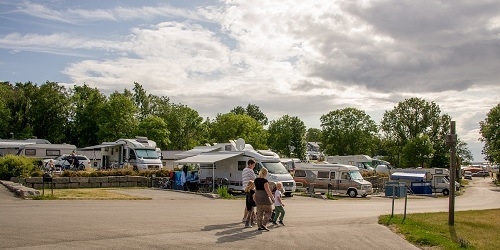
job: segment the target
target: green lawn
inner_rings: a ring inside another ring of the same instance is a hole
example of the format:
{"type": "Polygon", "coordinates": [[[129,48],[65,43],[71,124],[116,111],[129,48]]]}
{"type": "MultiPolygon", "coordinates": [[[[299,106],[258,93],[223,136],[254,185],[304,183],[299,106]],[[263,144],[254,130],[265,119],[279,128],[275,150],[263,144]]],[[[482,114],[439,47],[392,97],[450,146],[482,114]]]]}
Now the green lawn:
{"type": "Polygon", "coordinates": [[[388,226],[394,231],[401,234],[410,242],[422,248],[431,247],[435,249],[500,249],[500,209],[494,209],[490,210],[456,211],[454,219],[454,227],[449,227],[448,222],[449,217],[448,212],[412,214],[408,214],[403,222],[403,215],[395,215],[392,219],[390,215],[384,215],[379,217],[379,223],[388,226]]]}

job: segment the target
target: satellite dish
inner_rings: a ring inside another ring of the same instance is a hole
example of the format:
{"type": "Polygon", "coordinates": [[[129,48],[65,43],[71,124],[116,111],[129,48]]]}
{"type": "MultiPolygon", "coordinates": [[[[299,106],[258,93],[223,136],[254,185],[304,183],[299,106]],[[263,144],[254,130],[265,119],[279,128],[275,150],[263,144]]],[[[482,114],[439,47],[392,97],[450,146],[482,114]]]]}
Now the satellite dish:
{"type": "Polygon", "coordinates": [[[236,149],[240,151],[244,151],[242,150],[244,149],[246,144],[244,139],[240,138],[236,140],[236,149]]]}

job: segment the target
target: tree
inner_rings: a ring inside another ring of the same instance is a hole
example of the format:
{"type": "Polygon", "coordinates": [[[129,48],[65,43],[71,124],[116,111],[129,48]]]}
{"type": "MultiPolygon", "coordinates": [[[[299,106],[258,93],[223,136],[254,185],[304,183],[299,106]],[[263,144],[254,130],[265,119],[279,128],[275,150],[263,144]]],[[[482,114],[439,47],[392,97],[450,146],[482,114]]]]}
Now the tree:
{"type": "Polygon", "coordinates": [[[297,117],[292,117],[285,115],[279,119],[275,121],[271,121],[268,130],[268,144],[272,150],[281,155],[288,157],[296,157],[304,160],[307,148],[305,139],[306,129],[304,122],[297,117]]]}
{"type": "Polygon", "coordinates": [[[203,136],[203,130],[199,129],[203,121],[198,112],[186,106],[187,105],[177,104],[169,105],[165,103],[161,116],[166,122],[168,130],[170,133],[170,143],[167,149],[187,150],[199,145],[199,143],[203,136]]]}
{"type": "Polygon", "coordinates": [[[399,167],[403,163],[402,159],[403,147],[412,139],[414,139],[421,135],[428,135],[431,142],[434,152],[430,163],[430,167],[441,167],[449,165],[449,147],[445,142],[445,137],[449,130],[449,126],[451,119],[447,114],[442,115],[439,106],[433,102],[428,102],[419,98],[411,98],[398,103],[395,108],[384,113],[380,128],[384,135],[384,139],[391,142],[388,150],[393,154],[398,156],[395,162],[390,162],[399,167]]]}
{"type": "Polygon", "coordinates": [[[262,125],[256,120],[248,115],[242,114],[226,113],[228,114],[218,114],[215,120],[211,123],[210,132],[210,142],[226,142],[240,138],[242,138],[256,149],[263,149],[267,148],[266,142],[267,138],[267,134],[262,125]]]}
{"type": "Polygon", "coordinates": [[[254,104],[248,104],[246,109],[240,106],[238,106],[234,108],[229,112],[231,113],[238,114],[242,115],[245,114],[253,118],[259,122],[264,126],[268,124],[268,119],[258,106],[254,104]]]}
{"type": "Polygon", "coordinates": [[[91,88],[85,84],[82,86],[74,86],[71,97],[72,107],[70,119],[70,131],[68,138],[72,144],[82,147],[96,145],[101,143],[95,129],[99,127],[99,122],[102,121],[101,116],[103,114],[106,101],[106,97],[96,88],[91,88]]]}
{"type": "Polygon", "coordinates": [[[100,119],[98,125],[99,129],[97,133],[100,142],[109,141],[114,141],[121,138],[131,138],[136,130],[137,122],[135,115],[137,108],[132,100],[130,92],[124,91],[123,94],[115,92],[110,95],[108,100],[105,104],[99,117],[100,119]]]}
{"type": "Polygon", "coordinates": [[[321,116],[322,140],[321,140],[325,153],[331,155],[350,155],[363,154],[372,155],[375,150],[377,127],[374,121],[364,111],[353,108],[346,108],[333,111],[321,116]]]}
{"type": "Polygon", "coordinates": [[[489,111],[484,121],[479,121],[481,137],[478,139],[484,143],[482,152],[485,156],[485,160],[496,163],[500,163],[500,103],[489,111]]]}
{"type": "Polygon", "coordinates": [[[309,142],[320,142],[322,137],[322,132],[320,129],[316,128],[308,128],[306,134],[306,141],[309,142]]]}
{"type": "Polygon", "coordinates": [[[418,135],[418,136],[409,140],[407,144],[403,148],[402,152],[403,166],[406,167],[424,167],[428,166],[431,159],[434,151],[430,139],[428,135],[418,135]]]}
{"type": "Polygon", "coordinates": [[[13,93],[13,89],[9,82],[0,82],[0,138],[11,138],[10,124],[11,122],[11,114],[10,110],[7,105],[10,99],[11,101],[13,93]]]}
{"type": "Polygon", "coordinates": [[[165,121],[161,118],[157,116],[150,115],[139,122],[136,133],[134,133],[138,136],[146,136],[150,140],[152,140],[156,142],[158,148],[167,148],[167,145],[170,144],[168,127],[165,121]]]}
{"type": "Polygon", "coordinates": [[[458,140],[456,148],[457,160],[457,166],[466,165],[470,165],[473,160],[473,156],[471,152],[468,147],[466,142],[461,142],[463,141],[458,140]]]}

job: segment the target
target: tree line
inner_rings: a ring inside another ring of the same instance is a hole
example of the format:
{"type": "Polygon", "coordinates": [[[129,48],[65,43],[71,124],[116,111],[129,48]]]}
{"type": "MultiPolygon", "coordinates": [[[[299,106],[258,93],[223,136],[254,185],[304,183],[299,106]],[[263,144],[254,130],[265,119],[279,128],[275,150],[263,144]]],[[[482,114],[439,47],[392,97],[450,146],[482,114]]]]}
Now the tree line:
{"type": "MultiPolygon", "coordinates": [[[[214,119],[202,118],[196,110],[179,103],[172,103],[168,97],[148,94],[139,83],[134,83],[132,90],[125,89],[121,92],[116,91],[107,96],[96,88],[92,88],[85,84],[67,89],[55,82],[47,82],[40,85],[31,82],[19,83],[0,82],[0,138],[24,139],[34,137],[46,139],[53,143],[69,143],[81,148],[123,138],[132,138],[136,136],[145,136],[157,142],[157,146],[164,150],[189,150],[196,146],[242,138],[256,148],[263,149],[271,149],[284,157],[305,158],[308,141],[321,143],[323,152],[328,155],[349,155],[354,154],[381,155],[398,167],[445,167],[449,165],[449,147],[445,142],[445,137],[449,130],[450,115],[442,114],[438,105],[419,98],[410,98],[401,102],[391,110],[386,111],[379,125],[363,111],[355,108],[347,108],[335,110],[321,116],[321,128],[307,128],[301,118],[285,115],[276,120],[270,121],[257,105],[249,103],[246,107],[236,106],[227,113],[218,113],[214,119]]],[[[459,162],[466,163],[472,161],[472,155],[465,142],[459,140],[458,147],[459,162]]],[[[493,136],[484,136],[486,156],[494,156],[500,146],[490,141],[493,136]]],[[[484,131],[496,131],[486,127],[491,123],[488,119],[480,123],[484,131]]],[[[497,105],[495,116],[500,112],[497,105]]]]}

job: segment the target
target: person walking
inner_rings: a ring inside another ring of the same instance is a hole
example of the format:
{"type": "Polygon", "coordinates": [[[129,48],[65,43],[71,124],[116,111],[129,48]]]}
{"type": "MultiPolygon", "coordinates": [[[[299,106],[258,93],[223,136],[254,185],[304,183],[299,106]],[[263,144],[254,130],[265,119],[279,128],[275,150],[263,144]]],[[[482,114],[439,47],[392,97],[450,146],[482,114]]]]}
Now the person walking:
{"type": "Polygon", "coordinates": [[[246,195],[246,204],[247,214],[245,228],[251,228],[253,223],[254,223],[255,218],[254,209],[256,205],[254,198],[255,190],[255,185],[253,180],[249,181],[245,189],[246,195]]]}
{"type": "MultiPolygon", "coordinates": [[[[253,170],[254,168],[256,163],[254,159],[249,159],[247,162],[247,167],[244,168],[242,172],[242,187],[247,187],[249,181],[254,181],[256,177],[256,176],[253,170]]],[[[242,221],[242,222],[246,222],[247,215],[248,211],[246,206],[245,204],[244,215],[242,221]]]]}
{"type": "Polygon", "coordinates": [[[256,207],[257,208],[256,217],[258,228],[258,230],[262,230],[269,231],[266,225],[270,218],[272,211],[272,204],[274,203],[274,199],[267,179],[268,171],[264,166],[259,172],[259,175],[254,181],[256,189],[255,197],[256,207]]]}
{"type": "Polygon", "coordinates": [[[277,221],[279,218],[279,224],[283,226],[284,226],[283,219],[285,215],[284,205],[281,198],[283,187],[282,183],[277,181],[276,186],[276,190],[274,195],[275,199],[274,205],[275,207],[275,212],[274,216],[272,220],[272,224],[277,225],[278,225],[277,221]]]}

